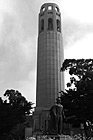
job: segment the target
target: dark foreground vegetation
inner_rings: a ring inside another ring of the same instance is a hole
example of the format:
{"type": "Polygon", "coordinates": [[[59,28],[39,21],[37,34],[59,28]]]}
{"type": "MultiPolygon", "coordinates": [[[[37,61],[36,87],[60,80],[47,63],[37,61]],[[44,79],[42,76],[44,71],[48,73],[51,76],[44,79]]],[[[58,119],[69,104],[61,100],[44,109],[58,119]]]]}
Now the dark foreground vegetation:
{"type": "MultiPolygon", "coordinates": [[[[91,133],[87,133],[87,124],[91,126],[88,126],[92,128],[93,118],[93,59],[66,59],[63,64],[61,68],[61,71],[68,71],[70,76],[70,80],[67,84],[67,89],[65,91],[61,91],[61,101],[63,106],[64,106],[66,117],[68,118],[67,121],[69,123],[77,123],[77,124],[81,123],[83,124],[86,136],[87,137],[88,137],[92,134],[91,133]]],[[[92,130],[91,128],[90,131],[92,130]]]]}
{"type": "Polygon", "coordinates": [[[6,93],[5,91],[4,95],[6,98],[4,101],[0,96],[0,140],[11,140],[16,139],[14,140],[24,139],[25,132],[23,131],[25,131],[24,127],[25,129],[26,116],[30,114],[31,114],[32,107],[33,103],[32,102],[28,102],[24,96],[22,96],[22,94],[18,91],[16,91],[12,89],[10,90],[6,90],[6,93]]]}

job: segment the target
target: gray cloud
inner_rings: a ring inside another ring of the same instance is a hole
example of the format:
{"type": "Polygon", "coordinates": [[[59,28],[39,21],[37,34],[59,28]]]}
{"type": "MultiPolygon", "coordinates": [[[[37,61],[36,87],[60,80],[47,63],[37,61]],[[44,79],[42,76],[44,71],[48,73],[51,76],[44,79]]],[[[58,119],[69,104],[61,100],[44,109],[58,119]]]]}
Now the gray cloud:
{"type": "Polygon", "coordinates": [[[20,80],[26,78],[27,78],[27,74],[32,70],[34,70],[35,66],[34,64],[36,60],[36,49],[35,44],[36,46],[35,40],[36,42],[35,37],[30,36],[29,34],[28,38],[26,35],[28,35],[25,31],[24,29],[16,19],[17,18],[9,15],[10,14],[5,14],[4,16],[2,29],[1,33],[0,48],[0,64],[2,69],[2,73],[1,71],[0,76],[6,80],[11,80],[9,79],[16,80],[14,79],[20,80]]]}
{"type": "MultiPolygon", "coordinates": [[[[37,27],[36,29],[37,20],[36,16],[34,17],[34,8],[30,9],[31,1],[26,1],[22,0],[19,1],[15,0],[13,1],[14,3],[10,0],[10,4],[12,5],[8,5],[8,10],[9,8],[12,9],[7,11],[7,7],[5,11],[3,9],[2,16],[2,24],[0,20],[0,29],[1,27],[0,34],[0,88],[0,94],[3,94],[6,89],[8,88],[12,89],[10,88],[21,90],[25,96],[25,97],[29,97],[33,102],[33,97],[31,93],[34,93],[35,95],[35,86],[36,58],[36,46],[37,42],[36,38],[37,34],[37,27]],[[30,6],[29,4],[28,2],[30,2],[30,6]],[[29,94],[28,92],[29,90],[29,94]]],[[[35,14],[36,15],[37,15],[37,11],[35,14]]]]}
{"type": "Polygon", "coordinates": [[[85,24],[81,23],[77,22],[79,21],[74,21],[73,19],[67,18],[69,19],[64,19],[64,16],[63,18],[63,22],[62,26],[63,30],[63,43],[65,48],[68,47],[69,47],[69,45],[73,44],[82,39],[88,34],[91,33],[93,33],[93,25],[88,23],[85,24]]]}

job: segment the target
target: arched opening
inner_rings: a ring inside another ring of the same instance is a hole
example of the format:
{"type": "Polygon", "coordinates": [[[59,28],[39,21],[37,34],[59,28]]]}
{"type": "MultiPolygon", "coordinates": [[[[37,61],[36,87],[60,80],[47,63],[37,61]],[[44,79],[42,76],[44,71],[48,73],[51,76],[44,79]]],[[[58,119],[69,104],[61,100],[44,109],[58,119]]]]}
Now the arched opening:
{"type": "Polygon", "coordinates": [[[53,20],[54,19],[50,18],[48,20],[48,30],[53,30],[53,20]]]}
{"type": "Polygon", "coordinates": [[[52,10],[52,6],[48,6],[48,10],[52,10]]]}
{"type": "Polygon", "coordinates": [[[42,19],[41,22],[41,31],[44,31],[44,19],[42,19]]]}
{"type": "Polygon", "coordinates": [[[57,7],[55,7],[56,12],[59,12],[59,8],[57,7]]]}
{"type": "Polygon", "coordinates": [[[57,31],[61,32],[59,31],[61,31],[61,27],[60,22],[57,18],[57,31]]]}
{"type": "Polygon", "coordinates": [[[42,11],[44,12],[45,11],[45,7],[42,7],[42,11]]]}

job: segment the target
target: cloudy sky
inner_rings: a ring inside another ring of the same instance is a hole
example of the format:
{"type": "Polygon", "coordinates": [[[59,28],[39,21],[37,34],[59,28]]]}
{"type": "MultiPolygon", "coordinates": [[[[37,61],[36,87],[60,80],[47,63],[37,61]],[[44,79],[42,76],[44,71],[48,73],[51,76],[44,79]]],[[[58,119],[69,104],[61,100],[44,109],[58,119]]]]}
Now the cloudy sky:
{"type": "Polygon", "coordinates": [[[6,90],[7,89],[12,89],[19,90],[28,100],[34,102],[35,104],[36,92],[36,62],[37,47],[38,25],[38,14],[40,10],[41,5],[45,3],[50,2],[57,3],[59,6],[61,12],[62,20],[63,36],[64,54],[65,58],[93,58],[93,24],[93,0],[0,0],[0,96],[2,96],[6,90]]]}

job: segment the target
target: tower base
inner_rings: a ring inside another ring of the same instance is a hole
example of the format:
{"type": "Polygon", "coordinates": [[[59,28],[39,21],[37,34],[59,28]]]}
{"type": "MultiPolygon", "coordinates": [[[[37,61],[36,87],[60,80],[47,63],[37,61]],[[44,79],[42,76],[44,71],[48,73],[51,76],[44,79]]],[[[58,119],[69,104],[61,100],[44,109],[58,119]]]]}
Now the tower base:
{"type": "Polygon", "coordinates": [[[43,134],[48,132],[49,126],[49,116],[50,110],[49,112],[50,108],[36,107],[35,111],[33,115],[34,124],[33,127],[33,133],[39,134],[42,133],[43,134]]]}

